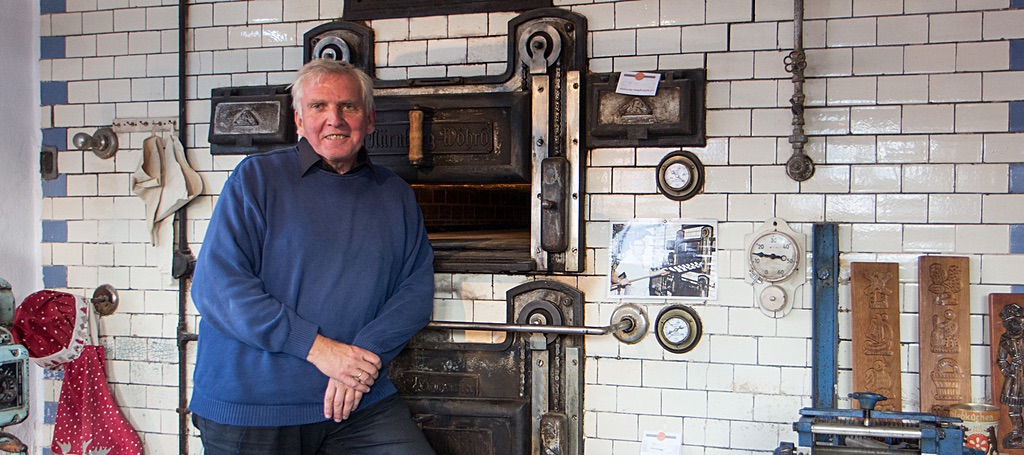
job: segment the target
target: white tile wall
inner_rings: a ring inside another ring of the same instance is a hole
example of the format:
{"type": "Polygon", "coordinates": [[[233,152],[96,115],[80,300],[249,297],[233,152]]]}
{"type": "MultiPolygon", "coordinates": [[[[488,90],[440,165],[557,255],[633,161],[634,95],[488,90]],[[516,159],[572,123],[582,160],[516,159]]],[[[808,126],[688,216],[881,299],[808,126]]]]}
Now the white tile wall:
{"type": "MultiPolygon", "coordinates": [[[[670,148],[587,150],[585,217],[587,271],[580,277],[558,277],[587,293],[587,323],[604,324],[617,303],[604,301],[609,220],[676,217],[718,220],[719,301],[693,303],[705,322],[705,336],[693,353],[667,355],[651,336],[635,346],[597,337],[588,338],[584,427],[586,453],[639,454],[640,434],[649,429],[684,433],[685,453],[723,454],[765,452],[794,437],[789,425],[810,396],[810,297],[783,319],[769,319],[753,306],[752,288],[744,282],[743,235],[775,215],[796,223],[839,222],[843,257],[900,262],[902,280],[905,404],[916,411],[916,257],[922,253],[972,256],[972,332],[984,327],[984,294],[1020,284],[1021,256],[1008,254],[1010,225],[1024,223],[1024,195],[1009,194],[1009,164],[1024,162],[1024,133],[1008,133],[1009,103],[1024,99],[1024,72],[1010,70],[1008,40],[1024,38],[1024,10],[1008,8],[1009,0],[824,0],[807,3],[804,43],[808,49],[806,131],[811,137],[806,150],[816,161],[814,177],[802,183],[789,179],[782,165],[790,155],[792,85],[781,61],[793,44],[790,0],[613,0],[597,2],[564,0],[555,2],[588,18],[590,71],[597,72],[645,69],[706,68],[708,146],[692,148],[707,166],[704,193],[680,204],[662,197],[653,183],[654,167],[670,148]]],[[[124,309],[103,323],[112,351],[107,368],[129,416],[154,454],[176,445],[176,355],[173,348],[176,296],[158,267],[141,215],[143,204],[130,193],[128,178],[138,161],[139,138],[122,136],[122,150],[114,160],[101,160],[89,153],[61,151],[59,165],[67,180],[67,196],[44,199],[45,217],[68,222],[68,242],[43,244],[46,261],[68,267],[68,287],[85,290],[107,281],[123,289],[124,309]]],[[[41,34],[65,37],[66,58],[39,62],[42,80],[68,81],[68,104],[43,108],[43,125],[90,133],[116,117],[177,116],[176,6],[157,0],[68,0],[68,12],[40,17],[41,34]]],[[[202,172],[208,196],[218,193],[238,157],[210,157],[206,138],[210,88],[288,82],[302,59],[301,34],[341,15],[341,0],[258,0],[190,4],[188,62],[190,161],[202,172]]],[[[496,74],[505,70],[507,24],[514,12],[373,20],[379,78],[496,74]]],[[[439,273],[435,318],[500,320],[506,291],[526,277],[439,273]]],[[[214,198],[204,196],[191,205],[193,249],[199,251],[214,198]]],[[[840,396],[849,389],[849,320],[842,335],[840,396]]],[[[988,400],[988,371],[973,371],[973,400],[988,400]]],[[[985,365],[986,335],[971,333],[978,366],[985,365]]],[[[662,302],[646,306],[654,314],[662,302]]]]}

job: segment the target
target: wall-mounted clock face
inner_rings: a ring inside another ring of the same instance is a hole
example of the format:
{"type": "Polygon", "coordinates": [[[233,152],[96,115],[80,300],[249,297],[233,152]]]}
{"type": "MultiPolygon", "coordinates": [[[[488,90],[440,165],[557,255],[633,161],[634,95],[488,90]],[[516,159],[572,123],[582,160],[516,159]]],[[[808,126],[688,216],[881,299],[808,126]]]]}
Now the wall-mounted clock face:
{"type": "Polygon", "coordinates": [[[800,249],[795,240],[789,234],[778,231],[768,231],[755,237],[750,244],[748,254],[748,262],[753,273],[764,281],[771,282],[776,282],[784,280],[789,277],[796,271],[799,264],[800,249]]]}
{"type": "Polygon", "coordinates": [[[680,150],[668,154],[659,164],[657,168],[657,181],[658,189],[668,198],[679,201],[686,200],[697,194],[702,190],[704,181],[704,168],[698,157],[690,151],[680,150]]]}
{"type": "Polygon", "coordinates": [[[681,305],[673,305],[665,308],[660,312],[656,320],[655,331],[657,339],[662,346],[667,350],[674,353],[685,353],[691,351],[697,344],[702,334],[702,324],[695,310],[687,306],[681,305]]]}

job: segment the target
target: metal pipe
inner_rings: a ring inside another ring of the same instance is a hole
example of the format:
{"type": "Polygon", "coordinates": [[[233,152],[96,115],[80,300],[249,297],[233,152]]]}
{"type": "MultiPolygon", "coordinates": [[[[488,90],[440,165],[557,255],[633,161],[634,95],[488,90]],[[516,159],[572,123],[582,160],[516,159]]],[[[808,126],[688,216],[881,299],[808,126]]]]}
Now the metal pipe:
{"type": "Polygon", "coordinates": [[[853,425],[834,423],[812,423],[811,428],[811,434],[837,434],[849,436],[888,437],[906,439],[921,439],[923,434],[921,428],[903,427],[866,427],[858,425],[853,425]]]}
{"type": "MultiPolygon", "coordinates": [[[[178,406],[176,410],[179,416],[178,429],[179,455],[188,455],[188,432],[187,371],[187,342],[197,340],[197,334],[187,332],[186,312],[187,308],[187,295],[191,273],[191,264],[185,264],[185,271],[178,278],[178,316],[176,332],[176,341],[178,352],[178,406]]],[[[187,149],[188,140],[187,125],[187,87],[186,76],[187,64],[186,53],[189,0],[178,0],[178,112],[179,139],[183,148],[187,149]]],[[[188,245],[188,225],[187,208],[183,207],[176,212],[176,259],[187,262],[193,257],[188,245]]]]}
{"type": "Polygon", "coordinates": [[[814,175],[814,162],[805,154],[804,147],[808,140],[804,130],[804,109],[805,95],[803,91],[804,77],[804,70],[807,66],[803,43],[804,0],[794,0],[794,47],[792,52],[785,57],[784,61],[786,71],[792,73],[792,80],[794,88],[794,94],[790,100],[793,117],[792,121],[793,129],[789,139],[793,149],[793,153],[786,163],[786,171],[790,178],[796,181],[806,181],[814,175]]]}
{"type": "Polygon", "coordinates": [[[459,322],[433,321],[428,324],[426,328],[435,329],[460,330],[476,330],[523,333],[535,333],[577,335],[605,335],[621,331],[631,331],[635,325],[633,321],[628,319],[623,319],[616,323],[603,327],[569,326],[538,325],[477,322],[459,322]]]}

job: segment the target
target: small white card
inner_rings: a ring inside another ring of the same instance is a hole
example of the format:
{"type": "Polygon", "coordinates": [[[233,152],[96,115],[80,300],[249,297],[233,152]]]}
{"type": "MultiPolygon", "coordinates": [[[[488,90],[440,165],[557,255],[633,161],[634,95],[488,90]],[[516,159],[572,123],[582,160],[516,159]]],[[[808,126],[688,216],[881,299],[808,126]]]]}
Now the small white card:
{"type": "Polygon", "coordinates": [[[645,432],[642,441],[640,455],[681,455],[682,441],[681,434],[675,433],[653,432],[645,432]]]}
{"type": "Polygon", "coordinates": [[[635,96],[655,96],[657,92],[659,82],[661,77],[661,73],[627,72],[621,72],[619,80],[616,89],[616,93],[635,96]]]}

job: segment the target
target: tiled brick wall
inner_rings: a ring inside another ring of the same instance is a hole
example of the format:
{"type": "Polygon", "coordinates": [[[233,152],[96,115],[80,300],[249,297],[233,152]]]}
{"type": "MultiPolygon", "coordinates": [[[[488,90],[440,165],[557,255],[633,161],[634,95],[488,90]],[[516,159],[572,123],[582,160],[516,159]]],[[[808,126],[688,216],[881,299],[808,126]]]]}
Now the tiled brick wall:
{"type": "MultiPolygon", "coordinates": [[[[904,401],[906,410],[917,410],[916,257],[934,253],[971,257],[973,401],[989,401],[987,293],[1024,291],[1024,166],[1024,2],[1017,0],[824,0],[807,2],[804,44],[808,48],[807,151],[816,163],[815,177],[801,184],[788,179],[782,166],[789,154],[791,80],[781,64],[792,44],[792,0],[557,0],[555,4],[587,16],[590,31],[589,65],[592,72],[707,68],[708,147],[693,149],[708,169],[705,192],[681,204],[657,194],[653,169],[669,148],[601,149],[587,151],[585,214],[587,246],[585,274],[551,277],[584,290],[588,324],[605,325],[618,301],[606,298],[610,221],[637,218],[689,218],[718,220],[719,299],[696,304],[706,332],[696,350],[684,355],[667,354],[650,336],[637,345],[624,345],[607,336],[587,340],[584,431],[586,454],[637,454],[643,430],[682,431],[687,454],[769,452],[782,440],[795,440],[789,425],[810,399],[810,298],[783,319],[766,318],[754,305],[752,288],[744,283],[743,237],[766,219],[777,215],[807,233],[812,222],[838,222],[844,274],[850,261],[892,261],[900,264],[904,401]]],[[[148,455],[177,453],[176,289],[160,271],[156,251],[148,245],[141,201],[128,188],[146,133],[123,133],[118,156],[105,161],[69,146],[70,137],[127,117],[177,116],[177,2],[154,0],[41,0],[40,66],[43,143],[58,147],[61,178],[44,184],[44,285],[84,294],[106,282],[121,290],[121,309],[101,323],[111,385],[129,420],[142,435],[148,455]]],[[[204,178],[206,193],[189,206],[193,247],[198,252],[216,195],[239,157],[210,156],[207,141],[211,87],[289,83],[302,58],[302,33],[341,14],[342,0],[195,1],[189,8],[187,62],[188,158],[204,178]]],[[[378,76],[386,79],[495,74],[505,71],[507,23],[513,13],[374,20],[378,76]]],[[[438,274],[435,317],[497,321],[504,316],[505,291],[532,277],[470,274],[438,274]]],[[[840,397],[850,391],[850,313],[841,312],[840,397]]],[[[61,378],[47,376],[47,400],[55,403],[61,378]]],[[[649,314],[656,314],[665,301],[645,302],[649,314]]],[[[849,288],[839,290],[844,310],[849,307],[849,288]]],[[[35,412],[33,417],[51,423],[53,412],[35,412]]],[[[198,439],[191,440],[191,453],[200,453],[198,439]]],[[[189,328],[195,329],[195,311],[190,309],[189,328]]]]}

